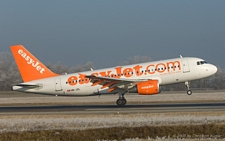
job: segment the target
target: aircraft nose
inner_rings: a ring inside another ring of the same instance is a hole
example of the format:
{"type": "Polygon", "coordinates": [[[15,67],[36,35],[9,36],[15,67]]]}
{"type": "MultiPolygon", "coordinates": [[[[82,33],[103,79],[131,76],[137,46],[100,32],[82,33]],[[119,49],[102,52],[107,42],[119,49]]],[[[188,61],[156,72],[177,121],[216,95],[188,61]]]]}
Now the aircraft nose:
{"type": "Polygon", "coordinates": [[[216,66],[212,65],[211,68],[212,75],[213,73],[214,75],[217,71],[218,70],[216,66]]]}

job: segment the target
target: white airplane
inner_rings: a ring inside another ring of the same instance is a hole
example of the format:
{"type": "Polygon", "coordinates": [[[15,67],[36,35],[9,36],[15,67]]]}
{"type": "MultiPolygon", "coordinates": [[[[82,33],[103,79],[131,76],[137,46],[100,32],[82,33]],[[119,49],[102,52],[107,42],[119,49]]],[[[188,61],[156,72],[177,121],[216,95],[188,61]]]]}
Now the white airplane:
{"type": "Polygon", "coordinates": [[[217,67],[204,61],[203,59],[190,57],[183,57],[165,60],[129,65],[96,70],[91,69],[91,71],[82,72],[78,73],[66,74],[62,75],[56,74],[51,71],[34,56],[26,49],[21,45],[15,45],[10,47],[18,67],[21,75],[24,82],[12,86],[12,90],[16,91],[32,93],[45,94],[60,96],[90,96],[108,94],[117,94],[120,96],[116,102],[118,106],[122,106],[126,105],[126,100],[124,96],[125,93],[137,93],[140,95],[151,95],[160,93],[160,85],[164,85],[176,83],[184,82],[187,87],[187,94],[190,95],[192,94],[189,83],[190,81],[207,77],[212,75],[217,72],[217,67]]]}

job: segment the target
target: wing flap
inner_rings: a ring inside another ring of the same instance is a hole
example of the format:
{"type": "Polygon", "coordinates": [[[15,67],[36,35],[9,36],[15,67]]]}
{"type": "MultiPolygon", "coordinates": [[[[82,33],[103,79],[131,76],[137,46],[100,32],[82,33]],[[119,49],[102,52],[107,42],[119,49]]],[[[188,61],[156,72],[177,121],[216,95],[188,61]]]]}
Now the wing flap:
{"type": "Polygon", "coordinates": [[[102,85],[101,89],[107,88],[108,86],[108,92],[111,92],[117,89],[118,88],[128,89],[128,88],[133,86],[138,82],[142,82],[147,81],[152,79],[132,79],[118,78],[108,77],[104,77],[92,75],[88,75],[86,76],[85,77],[90,79],[93,84],[91,85],[93,86],[98,85],[102,85]]]}
{"type": "Polygon", "coordinates": [[[152,79],[130,79],[120,78],[106,77],[96,76],[92,75],[88,75],[86,76],[85,77],[90,79],[94,81],[97,80],[101,81],[99,80],[109,81],[117,81],[132,82],[142,82],[147,81],[152,79]]]}

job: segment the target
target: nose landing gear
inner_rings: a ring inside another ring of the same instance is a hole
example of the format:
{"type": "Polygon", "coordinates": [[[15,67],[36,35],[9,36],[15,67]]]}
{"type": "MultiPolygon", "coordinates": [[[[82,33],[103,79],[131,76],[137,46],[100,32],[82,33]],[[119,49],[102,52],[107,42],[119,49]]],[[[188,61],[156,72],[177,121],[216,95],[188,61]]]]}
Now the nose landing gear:
{"type": "Polygon", "coordinates": [[[190,95],[192,94],[192,91],[190,89],[190,82],[188,81],[186,81],[185,84],[187,88],[187,94],[190,95]]]}

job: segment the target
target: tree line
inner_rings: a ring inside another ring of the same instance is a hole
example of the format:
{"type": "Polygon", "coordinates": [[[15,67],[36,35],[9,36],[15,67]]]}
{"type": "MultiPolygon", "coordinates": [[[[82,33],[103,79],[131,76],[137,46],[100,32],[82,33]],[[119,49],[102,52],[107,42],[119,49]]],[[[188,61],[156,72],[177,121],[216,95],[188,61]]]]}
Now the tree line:
{"type": "MultiPolygon", "coordinates": [[[[6,91],[11,90],[11,85],[23,82],[20,74],[13,57],[11,53],[7,52],[0,52],[0,91],[6,91]]],[[[218,67],[218,72],[214,75],[207,78],[202,79],[193,81],[191,81],[191,88],[194,89],[220,90],[225,89],[225,69],[220,69],[222,68],[218,67]]],[[[76,65],[75,67],[71,67],[65,66],[59,62],[55,64],[50,64],[50,63],[46,65],[50,70],[58,74],[79,72],[86,71],[87,71],[91,68],[95,69],[93,62],[87,62],[86,64],[82,65],[76,65]]],[[[126,65],[139,63],[151,61],[153,60],[150,57],[146,56],[133,56],[135,57],[126,58],[128,59],[123,62],[122,62],[117,65],[126,65]]],[[[165,91],[169,91],[186,90],[186,86],[182,83],[177,83],[179,84],[173,84],[160,87],[165,91]]]]}

